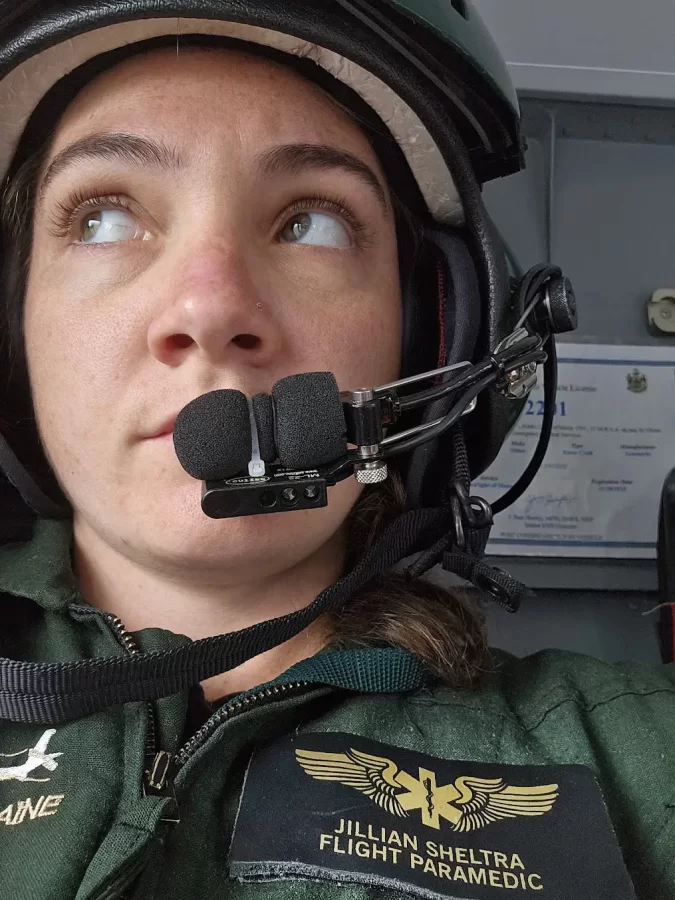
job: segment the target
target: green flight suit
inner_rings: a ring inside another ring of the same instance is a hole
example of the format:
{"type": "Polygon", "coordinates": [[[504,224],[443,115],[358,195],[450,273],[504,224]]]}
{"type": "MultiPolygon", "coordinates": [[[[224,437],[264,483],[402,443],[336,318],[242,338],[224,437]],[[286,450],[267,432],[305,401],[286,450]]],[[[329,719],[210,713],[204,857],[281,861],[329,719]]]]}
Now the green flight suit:
{"type": "MultiPolygon", "coordinates": [[[[99,900],[117,898],[179,900],[359,900],[405,896],[485,897],[557,896],[534,879],[515,888],[506,863],[486,881],[501,836],[516,843],[520,860],[525,860],[529,847],[518,845],[518,828],[533,827],[517,814],[528,806],[516,791],[515,814],[497,824],[474,818],[484,849],[482,859],[472,855],[463,875],[447,864],[440,879],[437,864],[417,855],[429,868],[426,890],[408,882],[401,868],[400,887],[378,880],[376,858],[365,881],[330,869],[345,846],[329,835],[346,828],[368,837],[361,846],[364,855],[383,842],[412,840],[412,826],[444,844],[463,862],[469,858],[449,817],[469,819],[456,805],[445,804],[446,819],[437,818],[440,785],[431,782],[443,761],[499,763],[508,782],[509,766],[532,767],[533,785],[547,780],[537,767],[569,765],[588,767],[597,778],[625,864],[640,900],[675,899],[675,668],[606,663],[568,652],[546,651],[522,660],[495,652],[495,667],[476,692],[453,691],[432,682],[417,659],[396,648],[326,651],[298,665],[272,683],[225,701],[204,724],[194,715],[199,702],[194,692],[149,703],[129,703],[56,728],[0,722],[0,899],[19,900],[99,900]],[[323,796],[336,798],[321,839],[326,876],[309,868],[307,878],[296,873],[246,879],[233,863],[232,839],[237,816],[260,821],[260,833],[272,833],[276,820],[297,822],[298,836],[323,796]],[[281,809],[274,798],[287,788],[285,770],[272,761],[242,788],[253,753],[293,740],[300,747],[292,776],[301,787],[281,809]],[[370,796],[360,781],[329,773],[322,783],[315,768],[333,759],[342,773],[377,769],[370,796]],[[147,790],[148,762],[168,763],[171,779],[156,792],[147,790]],[[385,824],[371,831],[349,811],[352,798],[385,824]],[[407,779],[411,785],[426,785],[428,808],[398,787],[407,779]],[[412,751],[425,757],[419,777],[402,756],[412,751]],[[329,754],[334,735],[355,755],[329,754]],[[248,790],[268,798],[251,811],[248,790]],[[470,869],[483,895],[464,882],[470,869]],[[324,750],[302,750],[302,741],[324,750]]],[[[47,521],[39,523],[32,542],[0,549],[1,656],[30,661],[63,661],[126,653],[109,617],[87,607],[79,595],[70,564],[70,526],[47,521]]],[[[178,647],[188,639],[156,628],[133,635],[142,650],[178,647]]],[[[545,840],[553,794],[544,804],[541,787],[536,822],[545,840]]],[[[596,836],[585,832],[579,838],[592,849],[596,836]]],[[[583,832],[583,802],[574,809],[583,832]]],[[[455,780],[469,792],[478,782],[455,780]]],[[[542,852],[565,852],[544,843],[542,852]]]]}

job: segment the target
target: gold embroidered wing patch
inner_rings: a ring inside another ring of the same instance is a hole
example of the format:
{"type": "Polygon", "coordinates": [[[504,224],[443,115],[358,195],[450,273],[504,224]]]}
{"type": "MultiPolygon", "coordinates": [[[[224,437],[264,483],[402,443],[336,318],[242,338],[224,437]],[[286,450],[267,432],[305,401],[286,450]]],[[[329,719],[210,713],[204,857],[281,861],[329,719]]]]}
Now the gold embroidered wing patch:
{"type": "Polygon", "coordinates": [[[527,787],[513,787],[504,783],[502,779],[486,779],[467,777],[458,777],[454,783],[461,796],[452,802],[462,813],[461,819],[453,826],[453,830],[459,832],[468,832],[485,826],[498,820],[523,816],[539,816],[549,812],[558,796],[558,784],[527,787]]]}
{"type": "Polygon", "coordinates": [[[402,790],[396,779],[398,768],[393,761],[351,749],[344,753],[333,753],[296,749],[296,758],[306,773],[317,780],[334,781],[356,789],[370,798],[379,806],[392,814],[405,818],[408,814],[401,806],[395,795],[402,790]]]}

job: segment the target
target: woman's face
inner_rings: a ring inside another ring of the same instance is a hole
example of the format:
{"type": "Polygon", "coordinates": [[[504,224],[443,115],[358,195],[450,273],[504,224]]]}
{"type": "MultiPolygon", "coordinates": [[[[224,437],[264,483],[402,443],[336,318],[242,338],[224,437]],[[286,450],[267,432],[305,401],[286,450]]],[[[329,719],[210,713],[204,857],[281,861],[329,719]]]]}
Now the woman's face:
{"type": "Polygon", "coordinates": [[[401,338],[401,308],[394,220],[383,174],[369,143],[354,123],[317,88],[289,71],[251,57],[224,51],[160,51],[134,58],[96,80],[70,105],[59,126],[41,176],[25,308],[27,355],[36,415],[46,452],[75,511],[76,525],[90,528],[121,553],[149,566],[210,572],[240,570],[256,577],[298,564],[337,534],[359,491],[352,478],[329,490],[328,509],[216,521],[205,517],[200,508],[201,486],[180,468],[170,435],[152,437],[191,400],[213,389],[237,389],[249,396],[270,390],[279,378],[304,371],[333,371],[342,390],[385,382],[398,376],[401,338]]]}

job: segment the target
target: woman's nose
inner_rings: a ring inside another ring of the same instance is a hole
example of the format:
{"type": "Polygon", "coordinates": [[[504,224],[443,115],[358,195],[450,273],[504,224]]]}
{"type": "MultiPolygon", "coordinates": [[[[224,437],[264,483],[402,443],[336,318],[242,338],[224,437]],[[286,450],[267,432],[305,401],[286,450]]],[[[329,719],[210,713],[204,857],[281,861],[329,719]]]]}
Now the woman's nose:
{"type": "Polygon", "coordinates": [[[281,335],[268,298],[260,296],[260,290],[242,253],[234,250],[200,248],[186,254],[166,277],[167,292],[162,291],[163,303],[148,327],[148,345],[151,352],[160,362],[170,366],[178,366],[191,354],[197,354],[214,365],[238,359],[252,365],[263,366],[275,355],[281,345],[281,335]]]}

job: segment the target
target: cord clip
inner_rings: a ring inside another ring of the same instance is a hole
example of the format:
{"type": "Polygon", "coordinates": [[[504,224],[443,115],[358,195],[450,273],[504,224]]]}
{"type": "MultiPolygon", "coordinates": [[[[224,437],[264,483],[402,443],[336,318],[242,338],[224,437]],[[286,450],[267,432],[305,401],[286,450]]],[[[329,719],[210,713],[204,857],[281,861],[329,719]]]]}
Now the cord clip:
{"type": "Polygon", "coordinates": [[[485,540],[479,540],[483,545],[479,552],[483,552],[489,530],[493,523],[492,509],[489,503],[482,498],[470,496],[465,486],[460,480],[455,478],[449,483],[449,505],[452,517],[452,524],[454,535],[454,543],[458,550],[463,552],[469,549],[468,544],[475,541],[467,542],[467,531],[484,533],[486,536],[485,540]]]}
{"type": "Polygon", "coordinates": [[[498,373],[497,387],[505,397],[511,400],[523,400],[537,384],[537,365],[534,361],[515,367],[509,367],[508,363],[499,360],[496,355],[505,351],[530,336],[526,328],[519,327],[499,344],[490,358],[498,373]]]}

